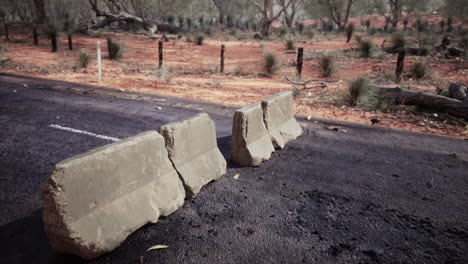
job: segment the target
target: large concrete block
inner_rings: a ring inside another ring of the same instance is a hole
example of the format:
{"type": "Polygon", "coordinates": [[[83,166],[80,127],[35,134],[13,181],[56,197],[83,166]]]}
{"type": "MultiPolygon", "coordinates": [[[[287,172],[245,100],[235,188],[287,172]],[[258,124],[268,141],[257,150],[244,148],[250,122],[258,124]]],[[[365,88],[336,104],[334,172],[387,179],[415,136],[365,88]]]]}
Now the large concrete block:
{"type": "Polygon", "coordinates": [[[169,157],[173,163],[182,180],[188,197],[192,197],[198,193],[204,185],[214,180],[221,178],[226,172],[226,161],[218,148],[214,122],[206,113],[202,113],[190,118],[164,125],[160,128],[160,132],[166,140],[166,147],[169,153],[169,157]]]}
{"type": "Polygon", "coordinates": [[[275,151],[270,136],[264,124],[263,117],[263,112],[260,102],[237,110],[234,115],[232,132],[231,155],[231,160],[236,164],[244,166],[259,166],[263,161],[267,160],[271,157],[271,153],[275,151]]]}
{"type": "Polygon", "coordinates": [[[161,214],[166,215],[172,212],[182,205],[185,197],[183,186],[171,164],[168,158],[164,140],[155,130],[141,134],[63,161],[56,165],[50,178],[41,185],[43,204],[43,220],[45,229],[53,248],[59,252],[69,254],[74,254],[86,259],[95,258],[118,247],[126,238],[130,234],[147,223],[155,223],[161,214]]]}
{"type": "Polygon", "coordinates": [[[265,125],[271,136],[271,139],[275,147],[282,149],[289,142],[295,139],[302,134],[302,129],[294,117],[294,104],[292,91],[285,91],[276,94],[262,101],[262,105],[265,125]]]}

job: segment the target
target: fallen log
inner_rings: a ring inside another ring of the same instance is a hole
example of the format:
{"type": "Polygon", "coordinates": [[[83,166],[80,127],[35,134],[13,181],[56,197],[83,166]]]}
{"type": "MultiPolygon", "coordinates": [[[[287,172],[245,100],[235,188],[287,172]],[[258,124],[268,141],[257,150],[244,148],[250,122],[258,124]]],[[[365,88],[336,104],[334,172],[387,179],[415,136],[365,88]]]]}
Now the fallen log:
{"type": "MultiPolygon", "coordinates": [[[[425,48],[405,48],[405,54],[408,56],[428,56],[429,54],[429,50],[425,48]]],[[[381,49],[386,53],[395,54],[400,52],[400,49],[396,49],[391,47],[385,47],[381,49]]]]}
{"type": "Polygon", "coordinates": [[[370,86],[369,88],[377,93],[377,95],[381,96],[390,100],[398,104],[419,106],[419,107],[445,112],[453,116],[458,117],[464,118],[468,120],[468,102],[464,102],[454,99],[438,95],[420,92],[412,91],[404,89],[398,87],[370,86]]]}

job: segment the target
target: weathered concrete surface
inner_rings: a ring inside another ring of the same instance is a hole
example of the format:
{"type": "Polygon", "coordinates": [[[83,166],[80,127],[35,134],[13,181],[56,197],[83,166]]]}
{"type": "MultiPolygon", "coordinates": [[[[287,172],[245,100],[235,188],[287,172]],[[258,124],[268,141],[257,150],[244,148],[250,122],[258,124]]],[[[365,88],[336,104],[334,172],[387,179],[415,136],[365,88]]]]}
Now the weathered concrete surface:
{"type": "Polygon", "coordinates": [[[259,166],[263,161],[267,160],[271,157],[271,153],[274,152],[274,147],[270,138],[270,135],[265,126],[263,119],[263,111],[260,102],[252,105],[247,106],[236,111],[233,119],[232,138],[230,156],[231,160],[236,164],[244,166],[259,166]]]}
{"type": "Polygon", "coordinates": [[[155,187],[156,199],[161,215],[168,216],[179,208],[183,206],[185,197],[185,192],[183,184],[178,174],[169,158],[165,145],[165,139],[158,133],[154,131],[157,136],[158,148],[154,150],[160,157],[159,167],[157,168],[158,172],[155,183],[155,187]]]}
{"type": "Polygon", "coordinates": [[[184,193],[182,184],[168,162],[167,154],[162,136],[155,131],[149,131],[91,151],[63,161],[56,165],[50,178],[41,185],[43,201],[43,220],[45,229],[53,248],[59,252],[77,255],[86,259],[93,259],[116,248],[133,232],[145,224],[157,222],[161,213],[166,215],[183,205],[184,193]]]}
{"type": "Polygon", "coordinates": [[[161,126],[160,131],[165,139],[167,149],[169,153],[169,157],[173,163],[184,185],[187,197],[192,197],[201,191],[202,187],[212,181],[220,178],[225,174],[227,165],[226,161],[218,148],[215,127],[213,120],[205,113],[201,113],[189,118],[161,126]]]}
{"type": "Polygon", "coordinates": [[[270,134],[273,145],[277,148],[283,149],[287,143],[295,139],[302,134],[302,129],[294,117],[294,104],[292,91],[283,91],[272,96],[262,101],[262,105],[265,125],[270,134]]]}

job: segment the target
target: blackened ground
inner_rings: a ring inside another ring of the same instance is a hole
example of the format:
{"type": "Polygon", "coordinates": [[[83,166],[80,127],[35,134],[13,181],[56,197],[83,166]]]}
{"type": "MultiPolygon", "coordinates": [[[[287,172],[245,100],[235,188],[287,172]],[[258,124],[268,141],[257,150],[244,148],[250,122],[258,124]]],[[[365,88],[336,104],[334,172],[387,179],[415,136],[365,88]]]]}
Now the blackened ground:
{"type": "MultiPolygon", "coordinates": [[[[228,171],[225,177],[204,187],[201,193],[170,216],[162,219],[156,224],[143,227],[133,234],[116,250],[88,263],[365,263],[468,263],[468,142],[459,139],[324,120],[299,119],[304,129],[304,135],[273,154],[272,158],[257,168],[240,168],[228,162],[228,171]],[[157,244],[170,245],[168,249],[146,252],[147,248],[157,244]],[[237,173],[241,174],[237,181],[232,177],[237,173]]],[[[113,137],[124,138],[200,112],[208,112],[216,122],[219,147],[228,160],[233,108],[229,107],[180,99],[119,92],[113,90],[60,82],[27,78],[2,74],[0,81],[0,263],[82,263],[79,258],[54,253],[43,230],[39,184],[49,176],[54,164],[64,159],[109,143],[105,140],[55,129],[48,126],[55,124],[113,137]]]]}

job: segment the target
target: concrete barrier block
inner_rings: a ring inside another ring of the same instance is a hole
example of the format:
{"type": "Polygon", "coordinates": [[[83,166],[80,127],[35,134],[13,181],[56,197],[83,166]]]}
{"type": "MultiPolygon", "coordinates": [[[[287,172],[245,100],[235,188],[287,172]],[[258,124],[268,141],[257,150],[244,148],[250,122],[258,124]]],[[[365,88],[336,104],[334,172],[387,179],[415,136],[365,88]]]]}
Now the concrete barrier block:
{"type": "Polygon", "coordinates": [[[231,155],[231,160],[236,164],[244,166],[259,166],[264,161],[269,159],[274,149],[270,136],[265,126],[263,119],[263,111],[260,102],[237,110],[234,115],[232,132],[231,155]]]}
{"type": "Polygon", "coordinates": [[[270,134],[274,147],[282,149],[289,142],[295,139],[302,134],[302,129],[294,117],[294,110],[293,91],[285,91],[276,94],[262,101],[262,105],[265,125],[270,134]]]}
{"type": "Polygon", "coordinates": [[[43,202],[43,220],[45,229],[53,248],[58,252],[77,255],[86,259],[93,259],[116,248],[133,232],[147,223],[155,223],[161,214],[168,214],[182,205],[185,195],[182,184],[178,178],[168,159],[163,137],[155,131],[149,131],[141,134],[63,161],[56,165],[50,177],[41,187],[43,202]]]}
{"type": "Polygon", "coordinates": [[[205,112],[192,117],[165,125],[160,128],[160,132],[165,139],[169,156],[183,183],[188,197],[192,197],[198,193],[204,185],[214,180],[221,178],[226,172],[226,161],[218,148],[215,127],[213,120],[205,112]]]}

